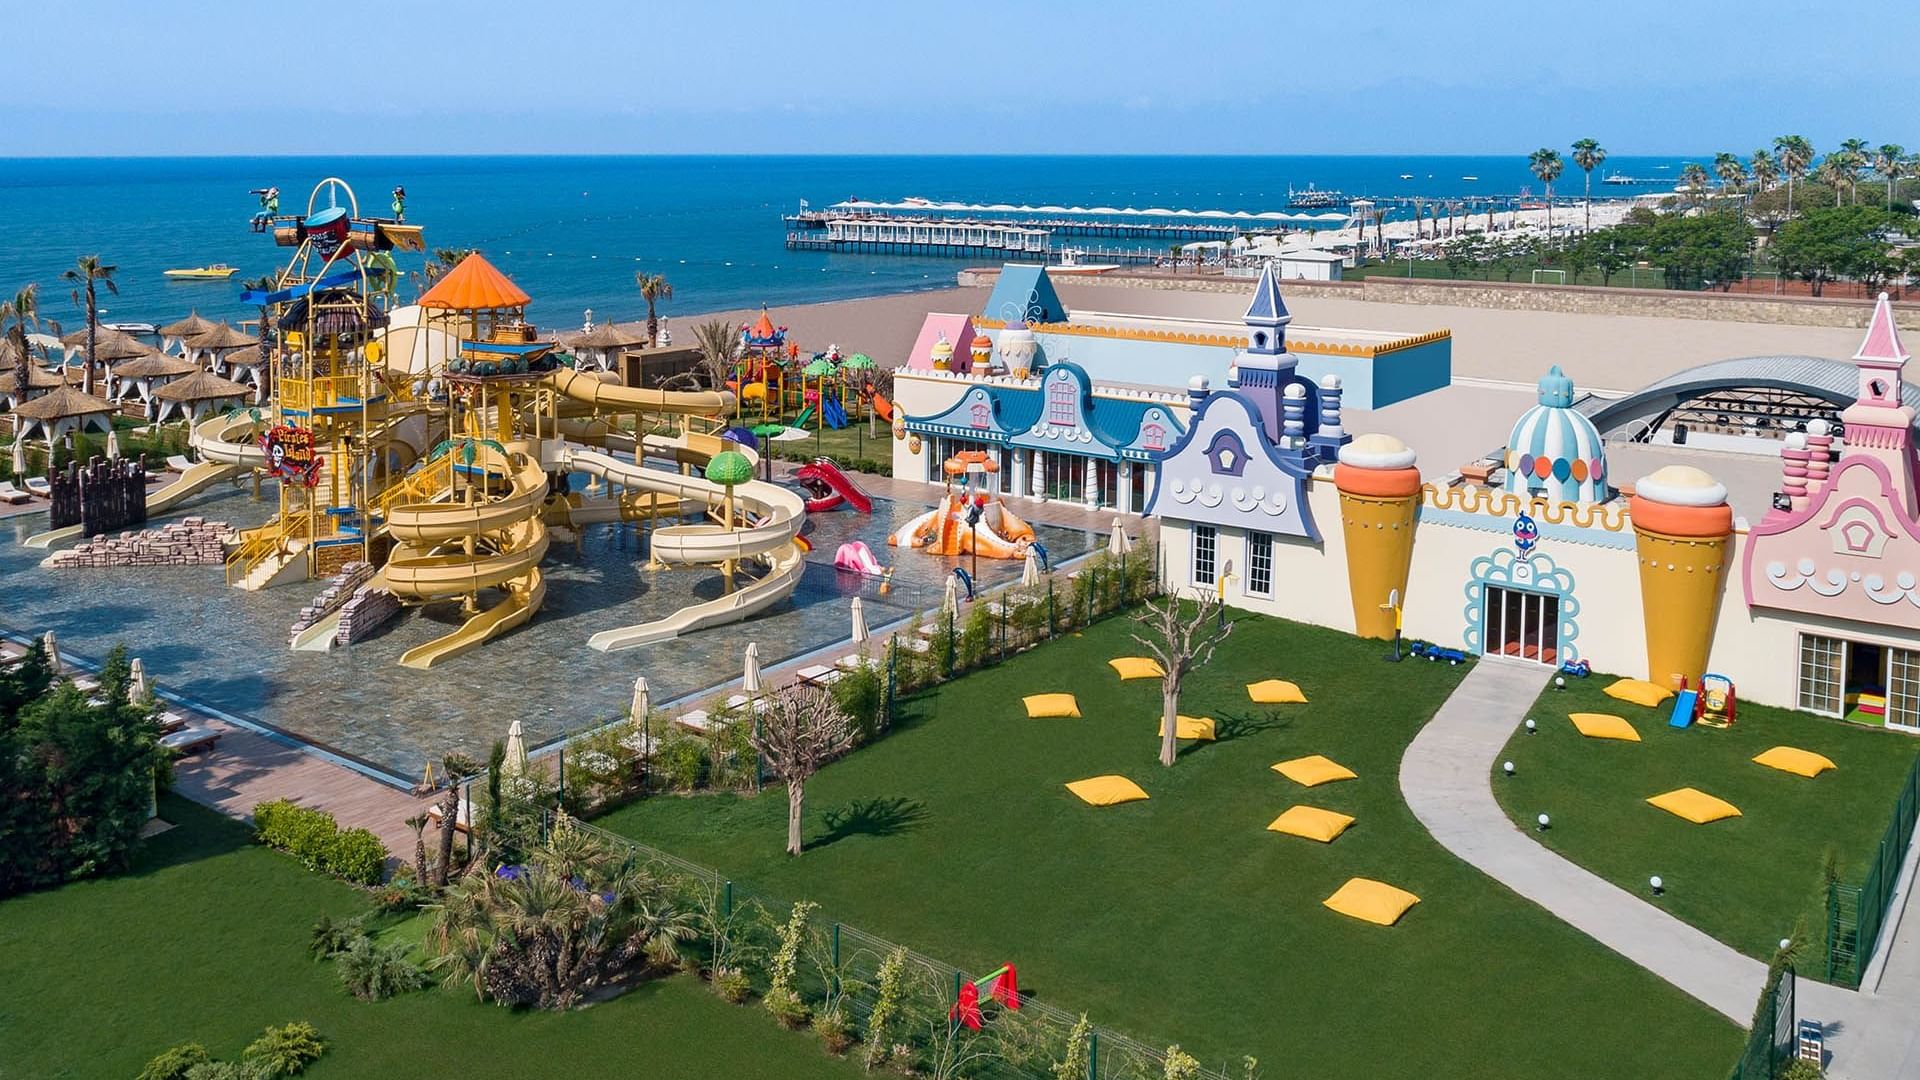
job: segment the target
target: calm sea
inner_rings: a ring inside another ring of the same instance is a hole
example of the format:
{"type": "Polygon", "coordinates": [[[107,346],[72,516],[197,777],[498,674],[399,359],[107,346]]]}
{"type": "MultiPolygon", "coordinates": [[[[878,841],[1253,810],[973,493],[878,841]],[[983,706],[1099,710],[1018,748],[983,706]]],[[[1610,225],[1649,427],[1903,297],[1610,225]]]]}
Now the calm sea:
{"type": "MultiPolygon", "coordinates": [[[[1495,157],[356,157],[0,160],[0,291],[39,281],[44,314],[72,328],[81,318],[59,276],[79,255],[96,253],[119,268],[119,295],[106,300],[109,321],[167,321],[193,308],[211,316],[242,319],[253,313],[237,302],[238,282],[180,283],[163,278],[164,269],[226,261],[251,278],[280,266],[287,253],[246,227],[257,203],[248,189],[277,185],[286,211],[299,208],[317,180],[338,175],[355,187],[364,213],[385,215],[394,185],[407,187],[409,221],[424,225],[430,247],[479,247],[535,297],[537,321],[573,326],[584,309],[627,319],[644,311],[631,286],[634,270],[664,273],[676,289],[667,314],[799,303],[949,286],[960,263],[950,259],[788,252],[780,217],[806,199],[818,206],[851,197],[888,201],[917,196],[936,200],[1262,211],[1285,209],[1289,188],[1339,189],[1352,194],[1449,196],[1540,191],[1521,154],[1495,157]]],[[[1675,178],[1684,159],[1615,158],[1599,172],[1675,178]]],[[[1571,168],[1558,193],[1578,197],[1582,177],[1571,168]]]]}

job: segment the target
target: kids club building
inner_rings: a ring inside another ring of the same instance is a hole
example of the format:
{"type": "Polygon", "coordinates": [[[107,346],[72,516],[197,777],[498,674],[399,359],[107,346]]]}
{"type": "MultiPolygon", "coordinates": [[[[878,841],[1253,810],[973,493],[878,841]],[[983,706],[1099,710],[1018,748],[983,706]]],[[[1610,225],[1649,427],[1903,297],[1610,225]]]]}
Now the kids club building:
{"type": "Polygon", "coordinates": [[[982,451],[994,458],[1002,494],[1069,501],[1130,514],[1141,514],[1153,499],[1159,460],[1187,434],[1193,403],[1181,383],[1195,371],[1229,383],[1239,357],[1286,354],[1297,371],[1308,408],[1337,418],[1342,406],[1373,409],[1448,385],[1451,377],[1451,338],[1447,331],[1408,335],[1297,326],[1284,344],[1289,320],[1271,264],[1261,272],[1245,316],[1239,323],[1066,311],[1043,266],[1004,266],[982,315],[929,314],[904,365],[896,370],[893,472],[897,478],[940,484],[942,462],[959,451],[982,451]]]}
{"type": "Polygon", "coordinates": [[[1670,464],[1628,485],[1609,473],[1601,432],[1574,405],[1574,384],[1555,368],[1539,381],[1538,401],[1515,421],[1500,466],[1486,483],[1423,481],[1414,449],[1388,435],[1351,436],[1341,428],[1338,386],[1312,376],[1289,342],[1285,315],[1270,320],[1272,336],[1240,350],[1221,390],[1207,375],[1194,376],[1169,444],[1151,455],[1161,479],[1143,509],[1161,518],[1163,572],[1171,587],[1213,590],[1235,606],[1388,639],[1402,619],[1405,634],[1480,655],[1555,666],[1579,661],[1667,686],[1698,686],[1708,670],[1725,676],[1749,699],[1920,731],[1920,517],[1913,407],[1902,403],[1902,374],[1908,359],[1883,296],[1852,364],[1859,384],[1837,427],[1816,419],[1782,441],[1780,489],[1759,522],[1736,518],[1723,485],[1697,467],[1670,464]]]}

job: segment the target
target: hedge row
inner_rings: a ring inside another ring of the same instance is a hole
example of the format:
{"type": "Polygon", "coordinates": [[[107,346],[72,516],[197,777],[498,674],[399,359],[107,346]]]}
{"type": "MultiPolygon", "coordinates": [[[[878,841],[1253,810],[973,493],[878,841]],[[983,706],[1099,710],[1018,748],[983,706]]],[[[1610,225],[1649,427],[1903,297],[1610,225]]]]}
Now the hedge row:
{"type": "Polygon", "coordinates": [[[340,829],[331,813],[300,806],[284,799],[257,804],[253,812],[256,835],[263,843],[294,855],[310,869],[325,872],[358,884],[377,885],[382,880],[388,852],[383,843],[366,828],[340,829]]]}

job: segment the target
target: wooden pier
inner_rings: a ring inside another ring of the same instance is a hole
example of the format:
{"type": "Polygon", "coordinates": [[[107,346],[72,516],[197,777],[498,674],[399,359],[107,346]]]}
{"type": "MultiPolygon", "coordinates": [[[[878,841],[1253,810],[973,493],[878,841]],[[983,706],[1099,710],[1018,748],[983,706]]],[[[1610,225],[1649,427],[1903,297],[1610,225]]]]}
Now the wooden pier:
{"type": "Polygon", "coordinates": [[[826,221],[822,230],[789,231],[786,246],[791,250],[818,250],[869,253],[894,253],[999,257],[1011,255],[1047,257],[1052,247],[1048,230],[1003,224],[929,221],[913,219],[833,218],[826,221]]]}

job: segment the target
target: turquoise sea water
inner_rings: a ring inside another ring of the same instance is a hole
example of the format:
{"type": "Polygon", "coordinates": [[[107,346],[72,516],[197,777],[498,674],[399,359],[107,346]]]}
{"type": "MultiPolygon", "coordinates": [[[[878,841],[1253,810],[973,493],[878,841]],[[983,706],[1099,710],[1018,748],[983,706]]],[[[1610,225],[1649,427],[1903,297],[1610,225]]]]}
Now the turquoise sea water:
{"type": "MultiPolygon", "coordinates": [[[[287,253],[247,229],[256,187],[279,186],[285,211],[302,205],[316,180],[336,174],[354,186],[365,213],[385,215],[396,183],[409,191],[408,220],[424,225],[430,247],[480,247],[535,297],[534,318],[553,325],[574,325],[585,307],[622,318],[644,311],[630,284],[635,269],[665,273],[676,289],[667,314],[799,303],[949,286],[960,263],[950,259],[788,252],[780,219],[805,199],[819,207],[848,197],[1263,211],[1285,209],[1289,188],[1341,189],[1351,194],[1453,196],[1541,191],[1519,153],[1496,157],[389,157],[0,159],[0,291],[39,281],[45,315],[73,327],[82,317],[58,277],[81,254],[96,253],[119,268],[120,294],[107,300],[110,321],[168,321],[193,308],[218,317],[249,318],[234,282],[171,283],[160,274],[166,268],[227,261],[249,278],[279,267],[287,253]]],[[[1605,173],[1675,177],[1682,159],[1617,158],[1594,177],[1597,196],[1605,173]]],[[[1557,193],[1577,198],[1582,176],[1570,167],[1557,193]]]]}

